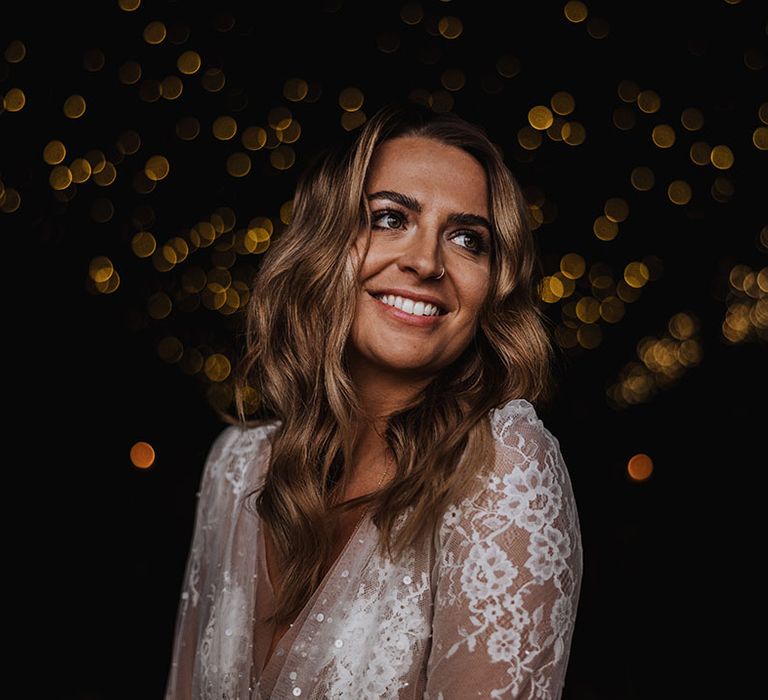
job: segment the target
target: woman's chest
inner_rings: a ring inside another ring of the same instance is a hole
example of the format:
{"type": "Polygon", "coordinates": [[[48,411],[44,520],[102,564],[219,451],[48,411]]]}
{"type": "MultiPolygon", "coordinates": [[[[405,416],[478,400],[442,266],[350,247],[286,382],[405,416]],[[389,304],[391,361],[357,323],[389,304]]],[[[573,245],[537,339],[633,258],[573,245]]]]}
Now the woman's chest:
{"type": "Polygon", "coordinates": [[[349,546],[337,542],[338,562],[328,572],[312,599],[295,621],[293,631],[288,624],[271,630],[270,659],[275,653],[281,656],[280,662],[270,665],[265,680],[272,693],[291,695],[295,686],[305,689],[315,683],[312,677],[324,679],[310,697],[354,697],[366,687],[417,687],[416,679],[430,648],[432,593],[430,582],[432,560],[428,548],[411,546],[397,562],[382,559],[377,548],[379,530],[366,518],[359,529],[356,522],[347,523],[345,534],[349,546]],[[290,630],[289,638],[281,646],[280,639],[290,630]]]}
{"type": "MultiPolygon", "coordinates": [[[[361,521],[362,510],[355,510],[341,516],[337,525],[336,535],[329,558],[322,566],[320,574],[321,581],[325,579],[328,573],[347,547],[348,543],[361,521]]],[[[276,557],[274,543],[268,529],[264,527],[264,545],[267,573],[273,594],[273,601],[276,601],[283,584],[283,577],[276,557]]],[[[271,658],[280,641],[291,628],[299,614],[294,614],[291,619],[284,623],[274,625],[269,646],[266,657],[265,666],[271,658]]]]}

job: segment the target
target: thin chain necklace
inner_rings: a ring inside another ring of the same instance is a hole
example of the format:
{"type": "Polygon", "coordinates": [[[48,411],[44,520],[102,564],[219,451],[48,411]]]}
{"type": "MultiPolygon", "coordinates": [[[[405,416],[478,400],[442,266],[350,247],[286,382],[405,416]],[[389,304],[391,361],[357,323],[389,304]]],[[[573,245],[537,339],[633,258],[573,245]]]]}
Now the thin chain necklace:
{"type": "MultiPolygon", "coordinates": [[[[377,491],[381,486],[385,478],[389,471],[389,465],[385,455],[386,468],[381,477],[376,488],[377,491]]],[[[356,532],[365,516],[368,511],[368,505],[364,509],[364,510],[353,531],[353,536],[355,532],[356,532]]]]}

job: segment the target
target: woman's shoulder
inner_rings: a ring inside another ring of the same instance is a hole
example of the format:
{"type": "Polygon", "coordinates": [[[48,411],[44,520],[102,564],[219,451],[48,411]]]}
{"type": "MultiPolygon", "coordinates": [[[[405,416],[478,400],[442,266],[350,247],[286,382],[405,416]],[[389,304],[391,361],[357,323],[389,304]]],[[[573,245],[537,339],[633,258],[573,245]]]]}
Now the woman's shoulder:
{"type": "Polygon", "coordinates": [[[557,439],[545,425],[530,402],[524,399],[515,399],[491,411],[489,416],[495,445],[495,454],[492,468],[477,474],[477,488],[466,498],[448,508],[441,521],[438,543],[448,551],[457,539],[472,542],[489,541],[506,542],[510,549],[518,548],[521,538],[553,537],[558,541],[567,537],[570,549],[580,550],[580,529],[577,509],[568,469],[557,439]]]}
{"type": "Polygon", "coordinates": [[[215,437],[209,449],[205,466],[205,478],[215,481],[228,492],[235,496],[239,496],[261,476],[270,444],[269,438],[281,422],[276,419],[255,422],[228,424],[221,429],[215,437]]]}
{"type": "Polygon", "coordinates": [[[539,460],[533,460],[532,466],[551,467],[559,466],[563,471],[566,467],[558,439],[542,421],[532,403],[522,398],[512,400],[490,412],[490,422],[492,434],[497,446],[497,454],[513,455],[519,458],[523,457],[522,450],[531,459],[536,454],[551,456],[547,465],[539,464],[539,460]]]}
{"type": "Polygon", "coordinates": [[[234,447],[241,449],[250,445],[256,445],[269,436],[281,425],[281,421],[274,418],[227,424],[223,427],[213,440],[211,450],[219,450],[223,452],[234,447]]]}
{"type": "Polygon", "coordinates": [[[569,510],[575,507],[574,498],[569,471],[558,440],[541,419],[532,403],[525,399],[514,399],[490,411],[489,418],[494,444],[493,464],[478,473],[476,488],[459,507],[470,511],[482,502],[487,507],[495,501],[500,509],[526,507],[534,503],[547,502],[569,510]]]}

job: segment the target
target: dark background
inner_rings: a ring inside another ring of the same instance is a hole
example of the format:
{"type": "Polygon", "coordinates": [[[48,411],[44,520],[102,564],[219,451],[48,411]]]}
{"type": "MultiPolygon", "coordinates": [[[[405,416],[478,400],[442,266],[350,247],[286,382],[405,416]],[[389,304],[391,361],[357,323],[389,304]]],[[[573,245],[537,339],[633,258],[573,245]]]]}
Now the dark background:
{"type": "MultiPolygon", "coordinates": [[[[42,695],[82,699],[161,698],[169,663],[173,628],[204,456],[222,425],[211,406],[210,379],[161,360],[156,345],[169,334],[203,353],[221,352],[234,359],[239,318],[198,305],[157,320],[147,314],[149,297],[160,290],[174,296],[186,265],[213,266],[213,248],[201,249],[168,273],[131,253],[131,236],[146,228],[162,243],[227,205],[237,214],[237,228],[256,215],[279,219],[279,207],[291,198],[296,177],[315,149],[341,133],[338,93],[350,85],[363,90],[365,114],[416,89],[439,92],[445,68],[462,68],[467,84],[453,95],[455,112],[486,127],[527,193],[538,187],[557,214],[535,231],[547,275],[557,271],[562,254],[578,251],[590,265],[607,264],[618,280],[626,263],[657,255],[664,273],[646,285],[618,324],[598,320],[602,336],[597,348],[562,347],[558,370],[559,394],[539,415],[558,438],[570,470],[583,530],[585,573],[564,698],[744,697],[739,690],[754,682],[757,651],[747,640],[757,626],[763,548],[757,545],[766,422],[765,342],[753,334],[741,344],[727,342],[721,329],[729,304],[743,297],[729,289],[728,274],[736,264],[765,269],[766,155],[751,143],[766,92],[766,5],[758,2],[590,3],[587,22],[570,23],[560,2],[485,3],[422,1],[424,19],[410,27],[400,19],[401,3],[220,3],[144,2],[136,12],[124,12],[116,2],[25,6],[5,17],[0,32],[3,50],[16,38],[27,46],[23,62],[0,62],[0,95],[20,86],[28,99],[22,111],[0,113],[0,180],[22,196],[18,211],[0,212],[9,332],[5,337],[8,410],[20,419],[9,431],[6,577],[15,592],[7,596],[21,663],[30,663],[42,695]],[[663,337],[670,318],[680,311],[697,318],[703,361],[642,403],[619,410],[605,396],[643,337],[663,337]],[[214,139],[210,123],[221,114],[234,116],[240,127],[266,125],[269,109],[286,105],[302,126],[294,167],[280,172],[271,166],[267,150],[250,152],[253,168],[244,179],[227,175],[224,161],[241,143],[214,139]],[[532,153],[516,144],[529,110],[560,90],[571,92],[587,137],[578,147],[548,139],[532,153]],[[106,188],[89,181],[67,189],[67,202],[50,187],[42,149],[54,138],[69,148],[65,163],[97,147],[117,166],[118,179],[106,188]],[[176,73],[176,57],[188,48],[200,52],[204,63],[177,100],[144,101],[138,93],[143,82],[176,73]],[[662,107],[650,115],[637,109],[634,128],[619,130],[612,121],[622,79],[659,92],[662,107]],[[624,197],[631,211],[614,241],[597,240],[591,227],[608,197],[624,197]],[[687,151],[696,140],[730,146],[736,162],[725,172],[692,164],[687,151]],[[89,263],[96,255],[110,256],[122,280],[114,294],[99,294],[88,281],[89,263]],[[171,172],[150,194],[138,194],[132,180],[155,152],[169,158],[171,172]],[[187,40],[150,46],[141,33],[153,19],[190,29],[187,40]],[[283,97],[283,84],[299,76],[322,88],[317,101],[292,103],[283,97]],[[627,461],[641,451],[653,457],[654,472],[644,483],[627,477],[627,461]],[[157,454],[150,470],[132,467],[128,451],[138,439],[150,442],[157,454]],[[684,178],[694,190],[690,204],[678,206],[666,199],[666,184],[684,178]],[[455,41],[432,34],[442,15],[460,16],[465,30],[455,41]],[[657,182],[650,192],[636,192],[628,177],[638,164],[653,168],[657,182]],[[228,81],[219,93],[203,90],[199,76],[210,65],[223,69],[228,81]],[[175,136],[175,122],[187,115],[200,119],[201,134],[189,143],[175,136]],[[670,150],[654,146],[650,131],[658,123],[672,124],[678,139],[670,150]],[[62,102],[73,93],[84,95],[89,109],[79,120],[64,116],[62,102]],[[115,144],[126,128],[141,135],[139,152],[122,157],[115,144]],[[117,70],[127,60],[139,61],[144,73],[134,86],[120,83],[117,70]],[[499,77],[495,62],[506,53],[518,57],[522,70],[512,78],[499,77]],[[704,128],[687,133],[679,116],[689,106],[704,112],[704,128]],[[715,201],[710,190],[716,177],[725,177],[735,190],[726,202],[715,201]],[[103,224],[94,220],[92,207],[100,197],[110,200],[115,214],[103,224]],[[376,48],[381,32],[395,32],[401,43],[393,54],[376,48]],[[106,59],[100,71],[84,69],[85,51],[98,48],[106,59]],[[587,29],[594,17],[608,22],[608,35],[596,40],[587,29]]],[[[562,321],[560,303],[547,306],[554,325],[562,321]]],[[[574,298],[590,293],[589,283],[581,279],[574,298]]]]}

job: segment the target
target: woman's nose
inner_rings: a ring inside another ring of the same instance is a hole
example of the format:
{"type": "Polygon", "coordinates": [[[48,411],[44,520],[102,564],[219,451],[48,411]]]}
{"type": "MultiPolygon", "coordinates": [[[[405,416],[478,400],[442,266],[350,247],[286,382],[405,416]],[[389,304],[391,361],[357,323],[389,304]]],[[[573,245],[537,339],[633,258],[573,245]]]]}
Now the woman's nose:
{"type": "Polygon", "coordinates": [[[435,227],[423,228],[415,232],[407,247],[399,257],[398,264],[401,269],[415,271],[420,277],[427,278],[440,275],[443,267],[440,245],[441,232],[435,227]]]}

